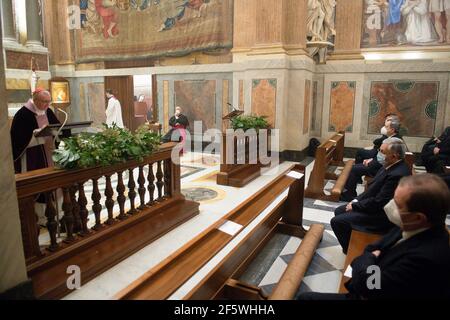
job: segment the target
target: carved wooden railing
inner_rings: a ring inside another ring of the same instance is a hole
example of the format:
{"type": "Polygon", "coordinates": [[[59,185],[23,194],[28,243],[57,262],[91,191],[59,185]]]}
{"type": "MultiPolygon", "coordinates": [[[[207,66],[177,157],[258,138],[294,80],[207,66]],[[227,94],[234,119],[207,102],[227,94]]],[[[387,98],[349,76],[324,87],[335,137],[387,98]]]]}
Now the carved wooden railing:
{"type": "Polygon", "coordinates": [[[24,249],[29,275],[32,279],[37,297],[52,298],[61,296],[68,291],[64,287],[66,266],[77,265],[82,269],[84,282],[113,265],[198,213],[198,204],[185,200],[180,191],[180,166],[171,161],[171,153],[176,143],[163,144],[158,151],[140,161],[135,160],[107,167],[99,167],[72,171],[51,169],[39,170],[16,176],[16,183],[24,249]],[[45,203],[46,226],[50,240],[48,244],[42,247],[39,242],[39,228],[35,207],[36,201],[45,203]],[[62,219],[65,230],[62,239],[58,237],[57,198],[62,202],[62,219]],[[89,208],[85,188],[88,183],[92,183],[91,204],[89,208]],[[103,204],[98,180],[106,179],[103,204]],[[95,219],[88,228],[88,213],[90,208],[93,213],[91,219],[95,219]],[[101,220],[101,214],[105,208],[108,214],[101,220]],[[113,186],[111,178],[117,178],[117,186],[113,186]],[[113,210],[117,203],[118,207],[117,213],[113,210]],[[124,181],[127,172],[128,181],[124,181]],[[139,177],[135,179],[133,172],[139,177]],[[48,278],[50,271],[52,280],[48,278]]]}

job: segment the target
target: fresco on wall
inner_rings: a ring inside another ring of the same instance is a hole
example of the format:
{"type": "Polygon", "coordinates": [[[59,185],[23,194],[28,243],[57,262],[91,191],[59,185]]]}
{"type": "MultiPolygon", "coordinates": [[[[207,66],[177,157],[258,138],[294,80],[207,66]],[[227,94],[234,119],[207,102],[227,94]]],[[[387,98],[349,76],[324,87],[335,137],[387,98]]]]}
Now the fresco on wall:
{"type": "Polygon", "coordinates": [[[233,0],[119,0],[115,1],[93,0],[80,0],[81,18],[81,29],[76,31],[76,50],[78,62],[102,59],[122,59],[132,57],[140,57],[184,55],[193,51],[226,48],[232,48],[232,42],[233,0]]]}
{"type": "Polygon", "coordinates": [[[203,131],[216,128],[216,123],[215,119],[216,111],[216,81],[212,80],[201,80],[197,81],[175,81],[174,85],[175,91],[175,106],[179,106],[183,108],[183,113],[188,119],[190,123],[189,131],[193,134],[194,128],[194,121],[203,121],[203,131]]]}
{"type": "Polygon", "coordinates": [[[436,119],[438,108],[439,82],[429,81],[402,81],[376,81],[371,83],[371,94],[369,110],[368,131],[369,134],[379,134],[380,130],[384,123],[384,118],[387,113],[394,113],[399,115],[401,122],[403,136],[404,135],[416,137],[431,137],[434,132],[436,119]]]}
{"type": "Polygon", "coordinates": [[[305,93],[304,108],[303,127],[303,134],[307,134],[309,131],[310,111],[311,91],[311,81],[309,80],[305,80],[305,93]]]}
{"type": "Polygon", "coordinates": [[[331,82],[331,101],[330,105],[329,132],[340,132],[338,131],[353,132],[353,121],[355,101],[356,91],[356,82],[346,81],[341,81],[337,82],[331,82]]]}
{"type": "Polygon", "coordinates": [[[90,120],[93,121],[92,127],[102,128],[102,124],[106,122],[105,105],[105,98],[104,94],[105,90],[104,83],[88,83],[88,89],[87,93],[88,103],[90,114],[90,120]]]}
{"type": "Polygon", "coordinates": [[[252,82],[252,113],[259,116],[266,116],[268,121],[270,125],[274,128],[276,123],[276,106],[277,84],[277,79],[254,79],[252,82]]]}
{"type": "Polygon", "coordinates": [[[364,0],[364,6],[362,40],[361,47],[365,48],[369,48],[389,46],[409,46],[413,45],[417,46],[432,45],[450,45],[450,1],[446,0],[364,0]]]}

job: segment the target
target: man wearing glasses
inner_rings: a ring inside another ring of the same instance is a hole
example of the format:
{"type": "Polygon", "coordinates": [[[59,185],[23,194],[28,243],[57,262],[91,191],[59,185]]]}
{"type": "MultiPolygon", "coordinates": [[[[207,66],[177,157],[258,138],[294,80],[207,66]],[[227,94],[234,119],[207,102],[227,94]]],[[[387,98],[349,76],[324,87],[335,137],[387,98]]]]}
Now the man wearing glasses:
{"type": "Polygon", "coordinates": [[[11,136],[14,160],[15,173],[21,173],[53,166],[52,156],[52,152],[54,148],[52,137],[36,138],[35,133],[39,130],[50,124],[58,124],[60,123],[53,111],[49,108],[51,101],[51,96],[49,92],[43,89],[36,89],[31,98],[15,115],[11,127],[11,136]]]}

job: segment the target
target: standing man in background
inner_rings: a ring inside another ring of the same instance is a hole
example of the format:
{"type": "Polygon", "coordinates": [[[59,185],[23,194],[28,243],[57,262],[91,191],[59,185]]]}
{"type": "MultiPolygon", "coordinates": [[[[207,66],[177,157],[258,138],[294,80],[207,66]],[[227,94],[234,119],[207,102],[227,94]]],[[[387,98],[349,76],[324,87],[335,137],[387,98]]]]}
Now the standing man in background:
{"type": "Polygon", "coordinates": [[[120,128],[124,128],[124,126],[122,118],[122,112],[121,105],[119,101],[114,95],[112,90],[108,89],[107,91],[106,89],[106,96],[108,100],[108,105],[106,111],[106,124],[110,127],[114,125],[112,124],[116,124],[116,126],[120,128]]]}

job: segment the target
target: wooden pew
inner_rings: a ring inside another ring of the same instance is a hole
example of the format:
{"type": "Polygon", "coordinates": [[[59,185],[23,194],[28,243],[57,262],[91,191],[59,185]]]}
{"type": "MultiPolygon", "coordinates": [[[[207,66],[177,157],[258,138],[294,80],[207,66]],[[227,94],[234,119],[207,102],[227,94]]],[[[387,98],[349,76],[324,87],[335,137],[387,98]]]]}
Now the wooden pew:
{"type": "Polygon", "coordinates": [[[346,162],[343,162],[345,137],[345,132],[339,132],[323,143],[317,148],[314,166],[309,179],[308,186],[304,195],[309,198],[325,200],[338,202],[341,194],[354,163],[354,160],[350,160],[346,162]],[[330,195],[325,194],[324,189],[326,179],[332,180],[336,180],[335,186],[334,186],[330,195]],[[337,166],[344,166],[342,173],[338,176],[335,174],[327,171],[330,165],[337,166]]]}
{"type": "Polygon", "coordinates": [[[139,300],[150,299],[160,300],[169,298],[187,281],[220,252],[229,243],[240,234],[232,236],[217,229],[226,221],[232,221],[241,225],[245,228],[257,217],[276,199],[287,190],[287,197],[276,205],[233,249],[212,268],[195,287],[182,298],[189,300],[225,299],[241,300],[245,299],[258,300],[265,300],[269,298],[257,287],[238,280],[264,247],[277,232],[303,238],[302,244],[279,284],[279,289],[274,291],[273,299],[292,299],[322,237],[324,228],[320,225],[313,226],[307,232],[303,229],[302,224],[304,185],[304,167],[299,165],[292,165],[288,170],[225,217],[159,265],[118,294],[115,298],[126,300],[135,299],[139,300]],[[302,178],[293,178],[287,174],[292,171],[303,173],[302,178]],[[285,296],[288,291],[290,296],[285,296]]]}
{"type": "MultiPolygon", "coordinates": [[[[347,255],[344,266],[343,272],[345,273],[348,267],[355,258],[359,256],[363,253],[365,248],[370,244],[375,242],[381,239],[383,235],[375,234],[371,234],[353,230],[350,241],[347,255]]],[[[344,285],[350,278],[344,276],[343,273],[341,280],[340,288],[338,293],[348,293],[348,292],[344,285]]]]}

